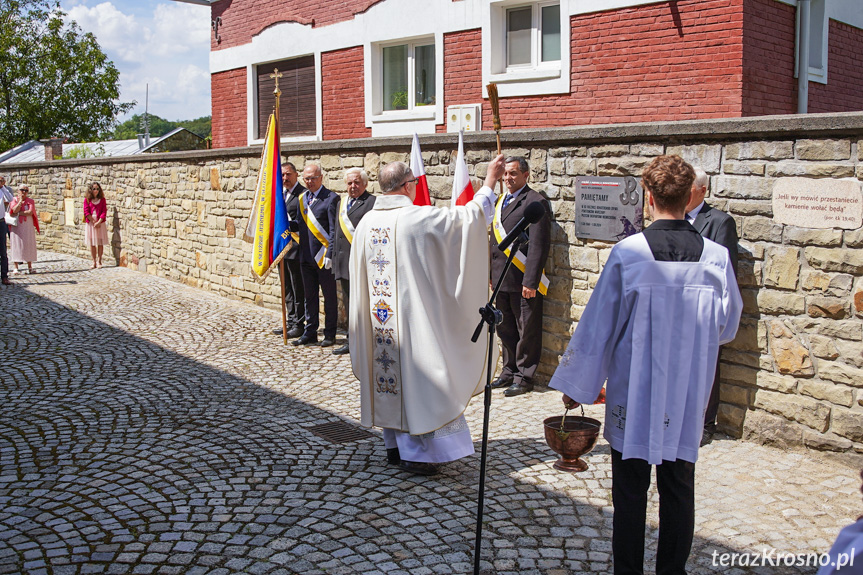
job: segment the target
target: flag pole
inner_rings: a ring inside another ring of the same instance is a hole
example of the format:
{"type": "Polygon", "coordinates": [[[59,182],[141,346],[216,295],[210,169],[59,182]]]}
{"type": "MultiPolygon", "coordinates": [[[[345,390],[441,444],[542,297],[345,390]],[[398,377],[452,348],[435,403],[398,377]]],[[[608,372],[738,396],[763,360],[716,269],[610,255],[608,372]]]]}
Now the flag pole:
{"type": "MultiPolygon", "coordinates": [[[[287,330],[286,289],[285,283],[286,279],[287,266],[283,259],[279,263],[279,272],[281,297],[282,325],[283,345],[287,345],[288,341],[287,330]]],[[[276,141],[276,145],[280,145],[280,131],[279,127],[280,121],[280,99],[281,91],[279,87],[279,79],[284,76],[279,72],[278,68],[274,68],[274,72],[270,76],[275,82],[274,96],[275,96],[274,114],[276,141]]],[[[279,162],[281,162],[281,156],[279,153],[279,162]]]]}

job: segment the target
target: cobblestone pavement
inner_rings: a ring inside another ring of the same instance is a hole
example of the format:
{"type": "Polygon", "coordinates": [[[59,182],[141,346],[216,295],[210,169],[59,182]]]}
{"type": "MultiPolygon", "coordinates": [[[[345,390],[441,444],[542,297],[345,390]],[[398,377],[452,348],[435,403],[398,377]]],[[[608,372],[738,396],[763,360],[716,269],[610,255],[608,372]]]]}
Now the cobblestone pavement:
{"type": "MultiPolygon", "coordinates": [[[[380,437],[336,445],[311,433],[310,427],[327,422],[358,423],[360,398],[347,358],[322,349],[285,347],[269,331],[278,324],[278,313],[121,268],[90,270],[86,261],[42,252],[35,275],[16,277],[13,286],[0,289],[3,313],[0,328],[0,573],[170,573],[439,574],[471,572],[479,454],[448,465],[437,478],[417,478],[387,465],[380,437]]],[[[482,566],[490,574],[610,573],[610,466],[608,446],[603,441],[588,455],[589,470],[571,475],[553,470],[555,456],[543,441],[541,419],[561,413],[558,393],[547,390],[508,400],[494,391],[482,566]]],[[[697,527],[690,565],[692,573],[814,573],[814,567],[730,568],[712,565],[714,552],[821,552],[828,549],[839,529],[863,513],[857,470],[820,454],[779,450],[726,438],[704,448],[697,466],[697,527]]],[[[653,491],[649,513],[648,562],[655,551],[657,497],[653,491]]],[[[480,437],[482,402],[476,399],[466,413],[476,438],[480,437]]],[[[590,406],[587,414],[601,418],[602,407],[590,406]]]]}

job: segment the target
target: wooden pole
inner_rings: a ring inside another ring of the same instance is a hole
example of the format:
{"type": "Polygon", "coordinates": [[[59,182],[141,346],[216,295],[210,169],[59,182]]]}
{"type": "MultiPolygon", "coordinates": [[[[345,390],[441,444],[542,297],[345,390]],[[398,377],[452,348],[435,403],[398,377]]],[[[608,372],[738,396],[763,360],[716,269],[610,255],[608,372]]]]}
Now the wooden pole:
{"type": "MultiPolygon", "coordinates": [[[[501,128],[501,124],[499,110],[499,101],[497,87],[495,83],[489,83],[487,86],[487,90],[492,110],[493,127],[496,133],[497,147],[497,154],[500,155],[502,154],[501,138],[500,134],[501,128]]],[[[499,182],[499,193],[502,194],[504,193],[502,178],[499,182]]]]}
{"type": "MultiPolygon", "coordinates": [[[[281,299],[283,344],[287,345],[288,336],[287,335],[287,314],[285,297],[286,293],[285,281],[287,280],[287,266],[283,260],[279,262],[279,272],[281,299]]],[[[280,99],[281,91],[279,87],[279,79],[284,76],[279,71],[276,67],[270,77],[274,79],[275,85],[274,93],[275,99],[274,111],[276,130],[276,145],[280,145],[280,131],[279,127],[280,121],[280,99]]],[[[279,170],[280,175],[282,170],[279,170]]]]}

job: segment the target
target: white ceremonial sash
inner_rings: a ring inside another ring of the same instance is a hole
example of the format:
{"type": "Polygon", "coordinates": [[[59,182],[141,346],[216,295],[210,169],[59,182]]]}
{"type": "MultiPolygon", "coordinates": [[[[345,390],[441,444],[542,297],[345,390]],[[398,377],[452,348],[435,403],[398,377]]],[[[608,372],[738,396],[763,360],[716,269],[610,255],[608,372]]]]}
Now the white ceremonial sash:
{"type": "Polygon", "coordinates": [[[339,221],[341,229],[349,243],[353,244],[353,236],[355,232],[355,228],[351,222],[347,214],[347,205],[350,200],[349,195],[346,201],[342,201],[339,216],[339,221]]]}
{"type": "MultiPolygon", "coordinates": [[[[501,215],[504,199],[506,195],[504,193],[497,201],[493,223],[493,228],[496,240],[498,244],[505,238],[508,232],[503,228],[501,215]]],[[[523,274],[527,265],[525,264],[527,256],[520,250],[513,256],[513,263],[523,274]]],[[[547,295],[549,280],[545,274],[543,269],[539,285],[537,289],[543,296],[547,295]]],[[[507,248],[504,253],[508,258],[511,252],[511,248],[507,248]]]]}
{"type": "Polygon", "coordinates": [[[403,408],[402,367],[399,341],[397,287],[395,237],[397,218],[392,218],[389,225],[371,228],[366,235],[367,251],[371,258],[368,262],[368,288],[373,335],[372,340],[372,375],[373,411],[390,414],[392,426],[397,429],[404,429],[403,408]]]}
{"type": "Polygon", "coordinates": [[[323,246],[314,257],[319,268],[323,269],[324,265],[324,260],[330,241],[329,237],[313,213],[306,204],[307,200],[308,191],[300,195],[300,208],[301,214],[307,226],[312,233],[323,246]]]}

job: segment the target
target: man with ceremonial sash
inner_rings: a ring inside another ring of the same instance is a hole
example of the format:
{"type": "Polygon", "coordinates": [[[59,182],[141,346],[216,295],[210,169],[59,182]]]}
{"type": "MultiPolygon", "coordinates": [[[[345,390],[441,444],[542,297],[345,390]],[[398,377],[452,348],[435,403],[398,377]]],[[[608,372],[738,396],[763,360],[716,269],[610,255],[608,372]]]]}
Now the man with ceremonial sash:
{"type": "Polygon", "coordinates": [[[336,334],[338,306],[335,279],[332,270],[332,236],[337,225],[338,211],[338,195],[323,186],[321,166],[313,163],[307,163],[302,176],[308,190],[300,197],[299,211],[300,258],[305,297],[306,324],[303,335],[292,343],[296,345],[309,345],[317,342],[317,331],[320,323],[319,314],[319,294],[323,292],[324,302],[325,324],[321,347],[333,346],[336,334]]]}
{"type": "MultiPolygon", "coordinates": [[[[303,335],[305,322],[305,306],[303,282],[301,273],[300,264],[299,233],[293,231],[294,244],[284,257],[280,265],[285,285],[285,301],[287,316],[288,337],[297,338],[303,335]]],[[[294,164],[290,162],[285,162],[282,167],[283,181],[283,191],[287,213],[290,221],[297,222],[299,218],[299,201],[306,188],[298,182],[299,175],[294,164]]],[[[281,326],[273,330],[274,334],[281,335],[282,331],[281,326]]]]}
{"type": "Polygon", "coordinates": [[[520,157],[508,157],[503,180],[508,192],[498,199],[490,237],[491,251],[491,281],[495,286],[504,270],[509,250],[505,253],[498,249],[498,244],[523,217],[526,206],[539,201],[545,208],[545,213],[540,220],[528,228],[529,243],[517,253],[498,293],[496,305],[503,315],[503,322],[497,327],[503,350],[503,368],[501,374],[492,384],[493,388],[507,387],[504,393],[508,398],[533,391],[533,379],[540,360],[542,345],[543,297],[547,294],[548,282],[543,269],[550,250],[550,205],[546,199],[527,185],[529,167],[525,159],[520,157]]]}
{"type": "MultiPolygon", "coordinates": [[[[339,222],[335,229],[335,234],[333,250],[333,269],[335,277],[341,287],[346,315],[349,316],[350,281],[349,268],[349,262],[355,227],[366,213],[373,208],[376,198],[366,191],[369,179],[367,174],[362,168],[349,168],[345,174],[348,197],[339,201],[339,222]]],[[[333,355],[341,355],[349,353],[349,345],[347,341],[343,346],[332,351],[333,355]]]]}
{"type": "Polygon", "coordinates": [[[478,319],[477,311],[487,303],[489,269],[487,227],[493,216],[496,184],[504,168],[502,155],[489,164],[485,184],[466,205],[449,208],[414,205],[417,179],[404,162],[389,163],[381,170],[379,179],[383,195],[378,197],[372,210],[357,224],[350,260],[350,350],[354,374],[360,380],[362,425],[382,427],[388,461],[413,474],[432,475],[438,471],[438,464],[474,454],[474,448],[463,413],[471,398],[484,389],[488,348],[487,331],[476,345],[470,341],[478,319]]]}

